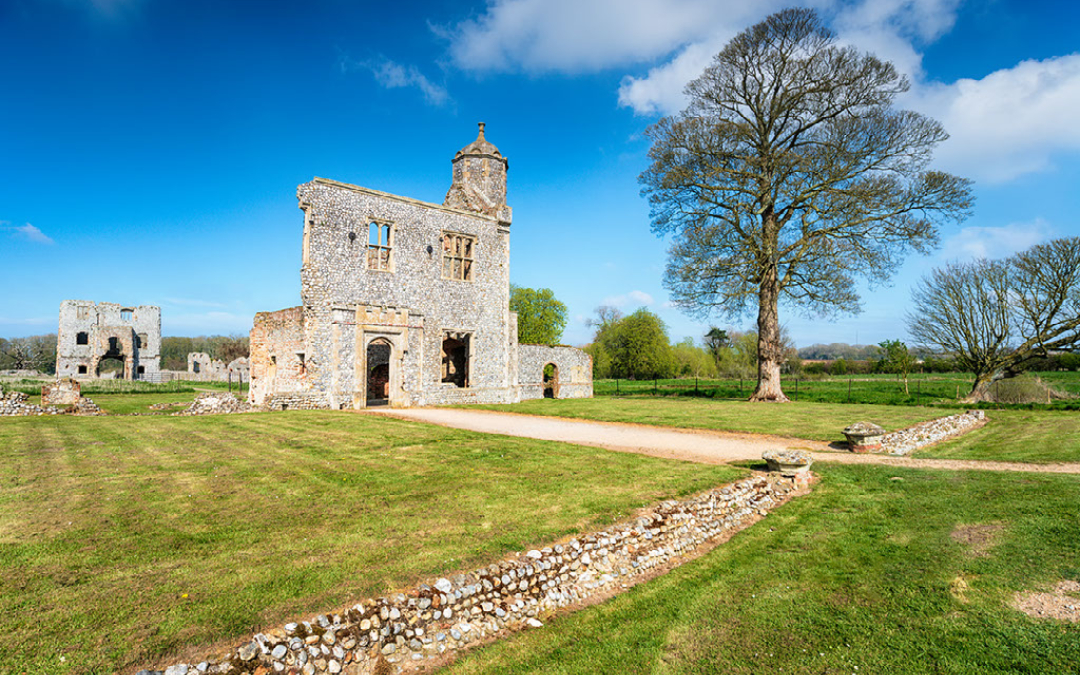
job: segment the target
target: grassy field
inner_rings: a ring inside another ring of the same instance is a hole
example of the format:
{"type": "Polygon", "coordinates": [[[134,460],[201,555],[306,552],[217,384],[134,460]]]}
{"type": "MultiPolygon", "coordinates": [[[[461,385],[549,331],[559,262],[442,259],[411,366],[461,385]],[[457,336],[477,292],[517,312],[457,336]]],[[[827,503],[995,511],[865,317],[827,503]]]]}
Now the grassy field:
{"type": "MultiPolygon", "coordinates": [[[[804,402],[894,405],[958,405],[958,399],[969,394],[974,377],[961,373],[911,374],[905,394],[903,382],[894,375],[855,375],[784,378],[782,382],[783,391],[792,400],[804,402]]],[[[662,380],[598,380],[594,382],[595,396],[680,396],[730,400],[745,400],[754,390],[756,380],[682,378],[662,380]]],[[[1065,396],[1080,398],[1080,373],[1073,372],[1032,373],[1065,396]]],[[[1080,401],[1065,399],[1052,402],[1051,407],[1076,408],[1080,401]]]]}
{"type": "Polygon", "coordinates": [[[357,414],[299,412],[203,417],[0,418],[0,673],[106,673],[151,663],[195,645],[237,638],[263,627],[325,611],[454,569],[470,569],[514,551],[613,521],[646,504],[727,482],[744,473],[740,468],[700,466],[554,443],[489,436],[357,414]]]}
{"type": "MultiPolygon", "coordinates": [[[[692,398],[609,397],[589,399],[535,400],[508,405],[475,406],[492,410],[515,413],[698,429],[769,434],[830,442],[845,442],[841,430],[855,421],[866,420],[876,423],[890,431],[948,414],[954,414],[958,410],[927,407],[884,406],[811,403],[764,404],[692,398]]],[[[919,457],[1043,463],[1080,462],[1080,412],[1052,410],[993,410],[986,413],[991,422],[984,427],[952,441],[947,441],[917,452],[919,457]]]]}
{"type": "Polygon", "coordinates": [[[546,626],[489,646],[460,660],[448,671],[454,675],[489,673],[722,673],[726,674],[789,673],[810,675],[1027,673],[1033,675],[1075,673],[1080,662],[1080,625],[1030,618],[1007,606],[1016,592],[1049,590],[1060,579],[1080,580],[1080,478],[974,472],[948,473],[881,468],[829,466],[812,494],[792,502],[710,554],[597,607],[567,616],[545,617],[546,626]]]}

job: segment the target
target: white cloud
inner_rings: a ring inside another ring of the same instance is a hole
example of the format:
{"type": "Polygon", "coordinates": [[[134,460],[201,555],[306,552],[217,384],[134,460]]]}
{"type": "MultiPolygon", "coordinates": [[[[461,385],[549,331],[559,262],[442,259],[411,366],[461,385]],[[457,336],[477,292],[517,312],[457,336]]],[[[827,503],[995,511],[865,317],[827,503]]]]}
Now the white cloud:
{"type": "Polygon", "coordinates": [[[441,32],[452,40],[450,52],[453,63],[464,70],[479,71],[586,72],[658,58],[688,44],[708,38],[717,31],[717,26],[739,27],[783,5],[783,0],[490,0],[487,11],[478,17],[441,32]]]}
{"type": "Polygon", "coordinates": [[[198,299],[176,298],[165,298],[165,302],[171,305],[186,307],[196,307],[222,309],[226,308],[226,304],[198,299]]]}
{"type": "Polygon", "coordinates": [[[426,101],[431,105],[440,106],[447,104],[450,100],[449,94],[445,87],[434,83],[414,66],[400,64],[383,57],[362,62],[354,61],[345,55],[341,59],[341,69],[346,72],[353,70],[366,70],[371,72],[377,83],[388,89],[415,87],[422,93],[426,101]]]}
{"type": "Polygon", "coordinates": [[[1052,238],[1054,231],[1047,221],[1040,219],[1024,223],[1013,223],[1000,227],[966,227],[944,242],[939,257],[945,260],[965,260],[978,258],[1001,259],[1052,238]]]}
{"type": "Polygon", "coordinates": [[[648,306],[653,304],[654,300],[653,296],[645,292],[638,290],[634,290],[625,294],[614,296],[610,296],[603,299],[600,304],[602,305],[620,308],[633,304],[639,306],[648,306]]]}
{"type": "Polygon", "coordinates": [[[1039,61],[1025,61],[1011,68],[997,71],[979,80],[963,79],[951,85],[934,84],[914,93],[910,106],[940,120],[952,137],[941,146],[937,156],[942,166],[961,174],[992,182],[1003,182],[1024,174],[1044,170],[1051,167],[1054,153],[1080,150],[1080,126],[1076,122],[1076,110],[1080,108],[1080,53],[1039,61]]]}
{"type": "Polygon", "coordinates": [[[51,245],[55,243],[53,239],[48,236],[35,226],[29,223],[19,226],[15,226],[0,220],[0,228],[12,232],[12,236],[33,242],[47,245],[51,245]]]}

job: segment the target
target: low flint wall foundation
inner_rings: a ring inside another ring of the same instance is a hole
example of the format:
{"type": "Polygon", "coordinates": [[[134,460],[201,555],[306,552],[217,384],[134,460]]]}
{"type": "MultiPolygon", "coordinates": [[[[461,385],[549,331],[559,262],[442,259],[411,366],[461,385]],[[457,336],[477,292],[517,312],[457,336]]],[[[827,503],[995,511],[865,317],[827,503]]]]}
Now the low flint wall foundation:
{"type": "Polygon", "coordinates": [[[307,675],[335,674],[358,675],[371,673],[383,661],[394,672],[427,670],[444,662],[450,654],[528,627],[542,627],[541,618],[564,608],[598,601],[708,550],[731,533],[747,527],[790,498],[808,481],[808,474],[797,479],[758,475],[682,500],[669,500],[615,526],[502,560],[486,567],[440,579],[391,596],[367,600],[336,612],[261,633],[221,657],[193,665],[179,664],[162,671],[143,670],[137,675],[168,675],[281,673],[307,675]]]}

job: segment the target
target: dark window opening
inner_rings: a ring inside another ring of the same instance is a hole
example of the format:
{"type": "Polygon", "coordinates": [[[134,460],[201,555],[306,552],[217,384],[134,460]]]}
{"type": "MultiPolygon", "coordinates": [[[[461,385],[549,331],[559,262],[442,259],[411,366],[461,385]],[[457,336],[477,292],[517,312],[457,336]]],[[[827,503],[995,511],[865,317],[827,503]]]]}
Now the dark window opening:
{"type": "Polygon", "coordinates": [[[88,367],[85,365],[79,365],[78,368],[78,374],[83,375],[87,374],[88,372],[88,367]]]}
{"type": "Polygon", "coordinates": [[[76,336],[76,345],[86,345],[89,343],[88,334],[87,332],[78,332],[76,336]]]}
{"type": "Polygon", "coordinates": [[[146,347],[148,343],[148,338],[147,334],[137,334],[135,338],[135,347],[138,349],[142,349],[146,347]]]}
{"type": "Polygon", "coordinates": [[[470,335],[466,333],[455,333],[447,332],[442,343],[442,382],[450,383],[463,388],[468,387],[469,381],[469,351],[470,335]]]}
{"type": "Polygon", "coordinates": [[[297,353],[298,365],[298,375],[306,375],[306,361],[304,353],[297,353]]]}
{"type": "Polygon", "coordinates": [[[192,365],[192,372],[195,373],[199,373],[200,371],[200,365],[198,361],[194,361],[192,365]]]}
{"type": "Polygon", "coordinates": [[[141,374],[145,374],[145,366],[144,366],[139,365],[137,369],[138,374],[143,375],[141,374]]]}
{"type": "Polygon", "coordinates": [[[448,233],[443,234],[443,259],[442,278],[449,279],[471,281],[473,268],[474,257],[475,239],[467,235],[448,233]]]}

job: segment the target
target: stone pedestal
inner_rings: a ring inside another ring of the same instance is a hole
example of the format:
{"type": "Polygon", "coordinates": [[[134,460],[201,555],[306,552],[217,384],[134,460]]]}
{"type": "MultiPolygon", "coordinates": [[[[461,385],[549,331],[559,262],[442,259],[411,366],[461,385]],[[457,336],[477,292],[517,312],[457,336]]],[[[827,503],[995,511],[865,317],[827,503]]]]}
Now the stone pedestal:
{"type": "Polygon", "coordinates": [[[801,487],[808,484],[811,476],[810,469],[813,462],[813,458],[810,453],[798,450],[789,449],[785,450],[772,450],[766,451],[761,455],[766,462],[770,472],[779,472],[782,476],[793,479],[796,486],[801,487]]]}
{"type": "Polygon", "coordinates": [[[882,427],[866,421],[853,424],[844,429],[843,432],[849,444],[851,451],[857,453],[865,453],[881,449],[882,441],[885,431],[882,427]]]}

